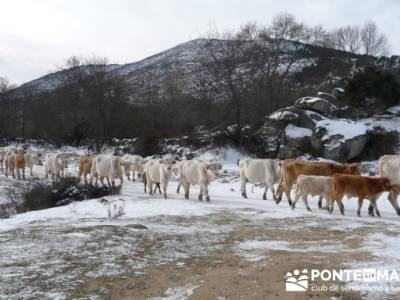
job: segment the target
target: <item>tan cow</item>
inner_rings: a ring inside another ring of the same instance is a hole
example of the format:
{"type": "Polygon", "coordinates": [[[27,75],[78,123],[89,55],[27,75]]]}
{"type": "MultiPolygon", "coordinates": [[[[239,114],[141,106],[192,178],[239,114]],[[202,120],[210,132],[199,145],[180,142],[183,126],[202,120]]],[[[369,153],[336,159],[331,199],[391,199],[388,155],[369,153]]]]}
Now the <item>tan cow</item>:
{"type": "Polygon", "coordinates": [[[9,172],[11,172],[12,177],[15,178],[15,169],[17,173],[17,178],[19,179],[21,178],[20,171],[22,168],[22,178],[25,179],[25,156],[26,152],[22,149],[16,151],[12,150],[7,151],[4,161],[5,171],[5,175],[8,177],[9,172]]]}
{"type": "Polygon", "coordinates": [[[359,217],[364,198],[368,199],[375,210],[376,214],[380,217],[380,214],[376,203],[380,195],[384,192],[391,192],[399,189],[399,185],[392,185],[389,179],[385,177],[371,177],[355,175],[339,174],[332,175],[332,194],[330,203],[329,212],[332,213],[335,200],[344,216],[344,208],[342,201],[343,196],[354,197],[358,197],[358,207],[357,214],[359,217]]]}
{"type": "Polygon", "coordinates": [[[292,205],[290,194],[291,188],[296,182],[299,175],[331,176],[336,173],[345,174],[351,174],[356,175],[360,174],[357,164],[341,164],[325,162],[315,162],[303,161],[292,159],[288,159],[283,162],[282,167],[282,179],[278,187],[278,196],[277,203],[281,202],[283,191],[286,195],[290,206],[292,205]]]}
{"type": "Polygon", "coordinates": [[[83,156],[80,156],[79,165],[79,179],[81,179],[83,175],[85,184],[89,183],[88,182],[87,179],[87,175],[89,175],[90,177],[91,171],[93,160],[94,159],[90,157],[85,155],[81,155],[83,156]]]}

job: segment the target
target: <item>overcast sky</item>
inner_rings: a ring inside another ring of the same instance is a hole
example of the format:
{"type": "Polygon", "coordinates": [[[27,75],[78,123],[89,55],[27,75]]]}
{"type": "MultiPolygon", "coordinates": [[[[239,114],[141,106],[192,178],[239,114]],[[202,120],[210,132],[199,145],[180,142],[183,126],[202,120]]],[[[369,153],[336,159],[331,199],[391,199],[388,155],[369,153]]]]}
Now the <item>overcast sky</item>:
{"type": "Polygon", "coordinates": [[[400,0],[365,0],[361,1],[341,0],[246,0],[68,0],[0,0],[0,76],[6,76],[11,82],[20,84],[44,75],[62,65],[68,57],[74,54],[88,56],[93,54],[107,56],[112,63],[127,63],[136,61],[197,37],[206,32],[211,23],[223,29],[234,28],[245,22],[254,21],[267,25],[275,14],[286,11],[295,15],[299,20],[311,25],[321,24],[328,29],[345,24],[362,24],[367,20],[373,20],[388,37],[391,47],[391,54],[400,53],[400,0]]]}

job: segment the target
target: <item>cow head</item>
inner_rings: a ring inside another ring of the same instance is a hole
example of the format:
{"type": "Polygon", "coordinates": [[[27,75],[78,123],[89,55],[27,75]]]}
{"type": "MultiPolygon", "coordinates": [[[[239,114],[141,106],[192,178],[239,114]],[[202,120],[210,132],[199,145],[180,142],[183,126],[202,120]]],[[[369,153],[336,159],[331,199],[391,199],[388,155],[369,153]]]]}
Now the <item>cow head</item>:
{"type": "Polygon", "coordinates": [[[345,173],[351,175],[360,175],[361,173],[359,168],[357,164],[355,163],[350,164],[346,165],[345,173]]]}
{"type": "Polygon", "coordinates": [[[159,162],[160,165],[164,171],[168,173],[172,173],[173,166],[177,163],[176,162],[175,160],[165,159],[160,159],[159,162]]]}
{"type": "Polygon", "coordinates": [[[219,172],[222,168],[222,164],[216,163],[207,163],[206,166],[206,170],[214,175],[218,175],[219,172]]]}

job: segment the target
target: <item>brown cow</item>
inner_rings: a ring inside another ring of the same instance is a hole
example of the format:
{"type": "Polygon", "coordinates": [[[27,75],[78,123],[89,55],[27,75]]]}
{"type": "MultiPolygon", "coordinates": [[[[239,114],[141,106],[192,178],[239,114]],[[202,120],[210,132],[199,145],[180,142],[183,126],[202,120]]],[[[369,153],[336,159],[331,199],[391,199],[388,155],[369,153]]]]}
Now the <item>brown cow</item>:
{"type": "Polygon", "coordinates": [[[341,164],[325,162],[303,161],[292,159],[286,159],[282,164],[282,178],[277,191],[278,195],[277,204],[281,201],[283,192],[286,194],[290,207],[292,204],[290,193],[291,189],[294,184],[296,184],[299,175],[329,176],[337,173],[346,174],[359,175],[360,173],[359,169],[357,164],[341,164]]]}
{"type": "Polygon", "coordinates": [[[22,178],[25,179],[25,154],[26,154],[25,150],[21,149],[17,151],[11,150],[7,151],[4,161],[5,170],[5,174],[8,178],[8,172],[10,171],[13,178],[15,178],[15,168],[17,172],[17,178],[20,179],[20,171],[22,168],[22,178]]]}
{"type": "MultiPolygon", "coordinates": [[[[143,178],[144,188],[144,192],[147,193],[147,181],[146,172],[143,172],[143,178]]],[[[160,187],[160,183],[158,182],[159,183],[155,183],[154,193],[156,193],[157,189],[158,189],[160,194],[162,194],[160,187]]]]}
{"type": "Polygon", "coordinates": [[[342,203],[342,199],[344,195],[351,197],[358,197],[358,206],[357,215],[360,216],[360,212],[364,199],[368,199],[374,208],[377,215],[380,216],[376,201],[383,192],[390,192],[394,190],[398,190],[399,186],[397,185],[392,185],[389,179],[385,177],[371,177],[355,175],[339,174],[332,175],[332,196],[331,196],[329,212],[332,213],[333,209],[334,201],[336,201],[342,214],[344,215],[344,207],[342,203]]]}
{"type": "Polygon", "coordinates": [[[80,180],[83,174],[85,184],[87,184],[87,175],[90,175],[91,173],[92,164],[93,160],[91,157],[85,155],[81,156],[80,155],[79,168],[79,178],[80,180]]]}

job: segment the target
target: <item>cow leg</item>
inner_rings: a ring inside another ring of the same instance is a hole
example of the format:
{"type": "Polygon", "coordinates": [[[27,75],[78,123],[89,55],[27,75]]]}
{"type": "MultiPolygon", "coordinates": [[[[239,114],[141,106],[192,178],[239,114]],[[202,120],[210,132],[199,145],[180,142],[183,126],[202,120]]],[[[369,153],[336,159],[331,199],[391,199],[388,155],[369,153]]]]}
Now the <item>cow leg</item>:
{"type": "Polygon", "coordinates": [[[25,181],[25,166],[22,170],[22,176],[25,181]]]}
{"type": "MultiPolygon", "coordinates": [[[[161,180],[161,184],[163,192],[162,195],[163,193],[163,198],[166,199],[167,199],[167,183],[162,181],[161,180]]],[[[157,184],[156,185],[157,187],[157,184]]]]}
{"type": "Polygon", "coordinates": [[[337,199],[337,203],[339,208],[342,215],[344,215],[344,206],[342,202],[342,198],[344,197],[341,197],[337,199]]]}
{"type": "Polygon", "coordinates": [[[363,202],[363,198],[361,197],[358,198],[358,203],[357,216],[360,217],[361,217],[361,214],[360,214],[363,202]]]}
{"type": "Polygon", "coordinates": [[[306,207],[307,211],[311,211],[311,209],[308,204],[307,197],[307,195],[303,195],[302,198],[303,201],[306,207]]]}
{"type": "Polygon", "coordinates": [[[200,188],[200,192],[198,198],[199,201],[202,201],[203,199],[203,190],[201,186],[200,188]]]}
{"type": "Polygon", "coordinates": [[[392,206],[395,210],[398,216],[399,215],[400,217],[400,209],[397,200],[399,193],[394,191],[390,191],[388,197],[388,199],[392,206]]]}
{"type": "Polygon", "coordinates": [[[290,190],[286,190],[286,194],[288,201],[289,206],[292,206],[292,202],[290,194],[291,190],[289,189],[290,190]]]}
{"type": "Polygon", "coordinates": [[[148,179],[147,189],[149,190],[149,194],[152,195],[153,195],[153,183],[152,181],[148,179]]]}
{"type": "Polygon", "coordinates": [[[292,204],[291,208],[294,210],[297,202],[301,195],[299,191],[296,190],[295,198],[293,203],[292,204]]]}
{"type": "Polygon", "coordinates": [[[177,188],[177,191],[176,191],[178,195],[180,192],[181,183],[179,181],[177,188]]]}
{"type": "Polygon", "coordinates": [[[205,195],[206,201],[209,202],[210,202],[210,199],[208,191],[208,185],[204,185],[203,188],[203,192],[205,195]]]}
{"type": "Polygon", "coordinates": [[[274,201],[277,202],[277,200],[275,190],[274,185],[272,182],[269,187],[271,189],[273,196],[274,201]]]}
{"type": "Polygon", "coordinates": [[[30,169],[30,176],[33,177],[33,165],[30,169]]]}
{"type": "Polygon", "coordinates": [[[370,203],[368,209],[368,215],[373,217],[375,216],[374,211],[374,207],[370,201],[370,203]]]}
{"type": "Polygon", "coordinates": [[[241,176],[241,190],[242,196],[243,198],[247,198],[246,187],[247,179],[243,176],[241,176]]]}
{"type": "Polygon", "coordinates": [[[371,203],[375,210],[377,216],[380,217],[381,217],[380,213],[378,209],[377,204],[378,197],[375,198],[370,200],[371,203]]]}
{"type": "Polygon", "coordinates": [[[267,200],[266,196],[268,189],[268,187],[266,187],[263,194],[263,200],[267,200]]]}
{"type": "Polygon", "coordinates": [[[318,204],[318,208],[321,209],[322,209],[322,196],[319,196],[318,204]]]}

